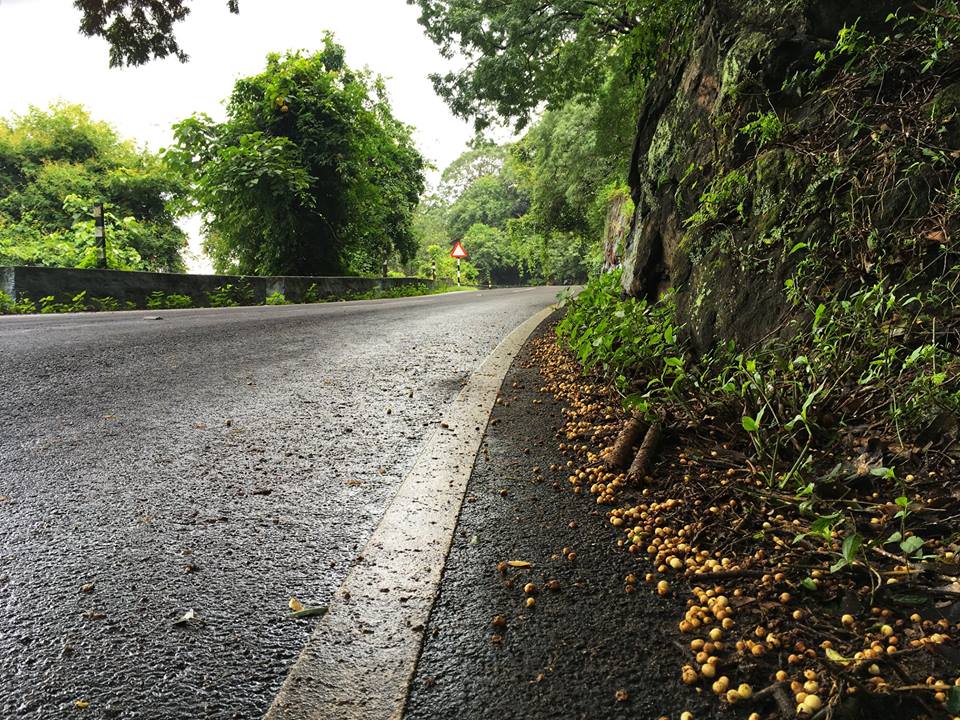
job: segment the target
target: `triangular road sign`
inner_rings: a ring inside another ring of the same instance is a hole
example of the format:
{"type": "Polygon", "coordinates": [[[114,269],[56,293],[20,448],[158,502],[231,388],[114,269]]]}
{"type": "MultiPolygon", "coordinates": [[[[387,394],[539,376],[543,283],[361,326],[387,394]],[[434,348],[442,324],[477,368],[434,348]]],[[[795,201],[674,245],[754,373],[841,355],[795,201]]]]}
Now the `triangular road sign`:
{"type": "Polygon", "coordinates": [[[454,246],[450,254],[451,258],[460,259],[467,258],[468,254],[464,248],[460,241],[456,241],[454,246]]]}

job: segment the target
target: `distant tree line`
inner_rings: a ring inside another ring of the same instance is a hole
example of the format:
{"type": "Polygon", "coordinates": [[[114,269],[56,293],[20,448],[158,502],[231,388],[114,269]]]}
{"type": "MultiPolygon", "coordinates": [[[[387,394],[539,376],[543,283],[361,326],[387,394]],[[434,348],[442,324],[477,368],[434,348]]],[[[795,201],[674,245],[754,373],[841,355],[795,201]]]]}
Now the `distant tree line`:
{"type": "Polygon", "coordinates": [[[182,271],[186,237],[175,220],[194,211],[202,216],[206,249],[217,271],[233,273],[325,275],[379,273],[384,261],[408,262],[417,252],[413,220],[424,186],[425,162],[413,143],[410,128],[394,118],[381,78],[348,67],[343,49],[328,34],[319,53],[270,54],[263,73],[238,80],[227,104],[227,120],[218,123],[200,114],[176,124],[174,145],[157,153],[140,149],[76,105],[56,105],[0,120],[0,264],[90,267],[96,262],[92,207],[100,201],[107,206],[109,266],[121,269],[182,271]]]}

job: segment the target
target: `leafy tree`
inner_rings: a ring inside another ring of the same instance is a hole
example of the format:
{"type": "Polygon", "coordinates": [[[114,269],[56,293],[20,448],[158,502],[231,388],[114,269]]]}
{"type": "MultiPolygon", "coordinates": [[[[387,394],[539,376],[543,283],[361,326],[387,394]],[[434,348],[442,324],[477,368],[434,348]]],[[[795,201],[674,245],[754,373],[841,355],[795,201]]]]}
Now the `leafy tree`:
{"type": "MultiPolygon", "coordinates": [[[[40,232],[36,226],[25,222],[12,223],[0,215],[0,265],[36,265],[79,268],[92,268],[97,266],[98,252],[95,235],[95,222],[91,211],[93,200],[75,195],[65,197],[64,208],[73,218],[69,226],[47,234],[40,232]]],[[[131,216],[120,217],[108,210],[104,215],[109,228],[106,256],[108,268],[123,270],[143,270],[149,267],[136,248],[150,245],[153,240],[153,229],[131,216]]]]}
{"type": "Polygon", "coordinates": [[[446,58],[466,57],[463,70],[430,76],[438,93],[458,116],[471,119],[481,128],[497,120],[514,120],[519,129],[527,125],[531,115],[543,102],[555,107],[579,95],[599,93],[613,66],[635,75],[655,63],[664,40],[680,37],[676,30],[699,4],[689,0],[495,0],[407,0],[421,9],[420,22],[446,58]]]}
{"type": "MultiPolygon", "coordinates": [[[[110,44],[110,63],[111,67],[127,65],[141,65],[155,58],[162,58],[173,55],[183,62],[189,58],[180,47],[173,33],[173,24],[183,21],[189,13],[188,0],[75,0],[74,4],[82,13],[80,31],[87,36],[100,36],[110,44]]],[[[227,5],[230,12],[235,13],[239,11],[238,0],[228,0],[227,5]]]]}
{"type": "Polygon", "coordinates": [[[470,254],[471,261],[478,271],[479,280],[483,283],[504,284],[520,284],[520,270],[518,258],[508,241],[507,235],[499,229],[478,223],[472,226],[464,237],[464,243],[470,254]]]}
{"type": "Polygon", "coordinates": [[[503,229],[507,220],[523,215],[528,205],[528,200],[504,174],[482,176],[472,182],[449,208],[447,226],[452,239],[462,239],[473,225],[480,224],[503,229]]]}
{"type": "Polygon", "coordinates": [[[500,145],[478,136],[462,154],[443,170],[437,194],[439,199],[449,204],[457,200],[467,189],[471,185],[482,177],[499,175],[503,171],[510,154],[510,146],[500,145]]]}
{"type": "Polygon", "coordinates": [[[514,153],[524,189],[531,197],[530,214],[542,231],[572,232],[593,237],[600,237],[610,197],[608,186],[612,184],[618,186],[626,181],[627,160],[630,156],[630,141],[618,146],[602,140],[607,129],[601,126],[600,104],[571,101],[556,110],[547,111],[516,146],[514,153]]]}
{"type": "Polygon", "coordinates": [[[268,56],[265,72],[238,81],[227,105],[227,122],[219,123],[198,115],[175,125],[176,143],[166,156],[190,179],[197,208],[205,214],[206,247],[218,269],[234,268],[246,273],[279,274],[329,274],[378,270],[385,256],[395,252],[404,263],[415,254],[417,246],[413,231],[413,215],[424,186],[424,160],[414,146],[409,128],[394,118],[381,79],[353,70],[344,63],[344,49],[327,34],[322,51],[308,56],[298,53],[268,56]]]}
{"type": "Polygon", "coordinates": [[[418,248],[414,257],[407,262],[403,268],[406,274],[426,277],[430,276],[432,257],[428,249],[434,246],[439,248],[448,246],[448,234],[446,230],[446,214],[447,206],[434,194],[428,194],[423,197],[414,214],[413,225],[413,232],[418,248]]]}
{"type": "Polygon", "coordinates": [[[185,268],[181,254],[187,236],[177,227],[172,208],[185,189],[181,181],[156,155],[136,148],[131,142],[122,140],[108,124],[94,121],[82,106],[59,104],[44,110],[32,108],[26,113],[0,121],[0,264],[89,266],[92,244],[92,208],[95,201],[105,202],[109,215],[108,239],[117,253],[113,267],[160,271],[181,271],[185,268]],[[83,228],[90,222],[90,239],[83,228]]]}

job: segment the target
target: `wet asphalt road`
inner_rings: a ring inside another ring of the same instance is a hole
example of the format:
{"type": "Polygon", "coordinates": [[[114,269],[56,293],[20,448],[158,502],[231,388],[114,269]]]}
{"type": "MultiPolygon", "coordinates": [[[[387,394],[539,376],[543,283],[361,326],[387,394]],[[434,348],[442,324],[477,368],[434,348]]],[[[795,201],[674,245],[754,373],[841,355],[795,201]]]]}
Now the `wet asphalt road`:
{"type": "Polygon", "coordinates": [[[342,304],[0,319],[0,718],[256,718],[265,711],[316,621],[286,619],[289,597],[321,605],[340,584],[420,448],[467,376],[511,329],[555,298],[556,287],[342,304]],[[197,617],[184,626],[173,623],[191,608],[197,617]]]}

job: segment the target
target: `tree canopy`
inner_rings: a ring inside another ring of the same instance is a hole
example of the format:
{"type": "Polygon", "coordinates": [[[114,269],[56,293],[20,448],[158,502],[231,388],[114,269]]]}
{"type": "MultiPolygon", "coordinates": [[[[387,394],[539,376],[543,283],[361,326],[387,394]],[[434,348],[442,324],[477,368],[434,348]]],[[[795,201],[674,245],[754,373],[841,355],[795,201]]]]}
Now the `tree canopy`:
{"type": "MultiPolygon", "coordinates": [[[[185,62],[189,56],[180,48],[173,31],[174,24],[183,21],[190,13],[189,0],[75,0],[74,4],[82,13],[80,31],[87,36],[100,36],[110,44],[110,66],[141,65],[153,59],[174,56],[185,62]]],[[[238,0],[227,0],[227,7],[231,13],[239,12],[238,0]]]]}
{"type": "Polygon", "coordinates": [[[188,119],[175,126],[176,142],[166,156],[189,179],[196,206],[205,216],[206,248],[218,270],[265,274],[329,274],[374,271],[390,253],[408,261],[417,248],[412,229],[413,215],[424,186],[424,161],[412,142],[411,129],[393,117],[382,81],[366,72],[352,70],[345,64],[344,51],[328,34],[322,51],[311,55],[298,53],[269,55],[264,73],[237,81],[227,107],[227,121],[218,123],[203,115],[188,119]]]}
{"type": "Polygon", "coordinates": [[[529,204],[526,194],[522,192],[505,172],[501,172],[480,176],[468,184],[448,209],[447,218],[447,228],[452,239],[463,239],[472,226],[477,223],[502,229],[508,220],[523,215],[529,204]]]}
{"type": "Polygon", "coordinates": [[[554,107],[580,95],[600,92],[612,69],[634,75],[653,64],[663,40],[671,36],[669,29],[688,16],[696,4],[689,0],[519,0],[407,0],[421,9],[420,23],[447,59],[467,59],[460,70],[431,76],[437,93],[446,100],[456,115],[475,121],[479,128],[496,121],[514,121],[521,130],[529,123],[532,113],[545,102],[554,107]]]}
{"type": "Polygon", "coordinates": [[[473,120],[479,132],[491,124],[512,124],[516,132],[527,131],[518,141],[501,147],[479,140],[445,171],[429,217],[434,231],[442,214],[449,239],[464,239],[482,281],[502,282],[517,276],[521,281],[568,282],[584,280],[589,272],[600,267],[601,257],[615,257],[620,230],[607,237],[606,221],[631,208],[626,181],[641,99],[658,63],[680,47],[687,35],[678,31],[687,26],[700,4],[689,0],[557,0],[407,0],[420,8],[420,23],[444,56],[461,66],[455,71],[431,76],[436,90],[457,116],[473,120]]]}
{"type": "Polygon", "coordinates": [[[137,149],[131,142],[122,140],[108,124],[93,120],[81,106],[60,104],[45,110],[31,108],[27,113],[0,120],[0,264],[67,266],[91,266],[95,260],[92,211],[95,202],[104,202],[108,213],[111,267],[161,271],[181,271],[184,267],[181,253],[187,239],[176,223],[172,205],[183,193],[183,184],[156,154],[137,149]]]}

